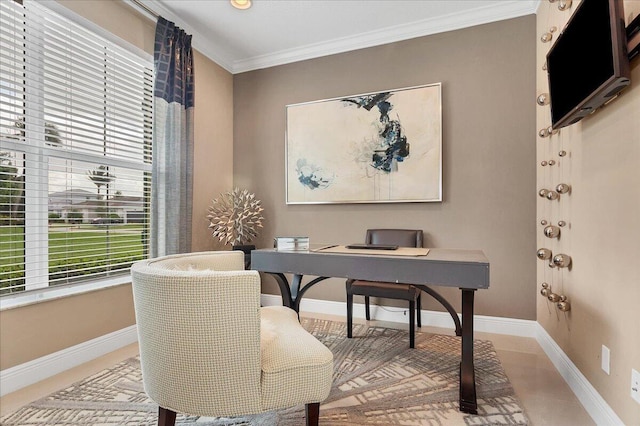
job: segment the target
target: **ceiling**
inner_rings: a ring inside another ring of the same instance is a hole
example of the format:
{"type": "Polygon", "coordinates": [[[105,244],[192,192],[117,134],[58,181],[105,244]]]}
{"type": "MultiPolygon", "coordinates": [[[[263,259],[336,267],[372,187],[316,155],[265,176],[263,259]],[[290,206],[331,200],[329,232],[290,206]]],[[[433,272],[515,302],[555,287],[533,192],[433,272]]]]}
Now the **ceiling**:
{"type": "Polygon", "coordinates": [[[427,35],[536,13],[540,0],[253,0],[253,6],[247,10],[237,10],[226,0],[124,0],[140,10],[146,9],[175,23],[193,36],[192,44],[198,50],[232,73],[238,73],[427,35]]]}

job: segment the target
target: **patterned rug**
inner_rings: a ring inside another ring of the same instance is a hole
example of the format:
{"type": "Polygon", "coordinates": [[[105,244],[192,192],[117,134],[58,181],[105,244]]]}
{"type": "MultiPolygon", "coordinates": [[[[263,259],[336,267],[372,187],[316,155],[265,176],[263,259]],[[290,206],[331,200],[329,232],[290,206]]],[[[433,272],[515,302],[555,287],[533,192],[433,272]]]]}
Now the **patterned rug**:
{"type": "MultiPolygon", "coordinates": [[[[507,378],[490,341],[478,340],[474,341],[478,407],[478,415],[465,414],[458,410],[460,343],[459,337],[417,332],[416,337],[416,349],[408,349],[408,332],[354,323],[354,339],[346,339],[346,324],[342,322],[302,318],[304,327],[331,349],[334,355],[335,363],[333,387],[327,400],[321,404],[320,425],[495,425],[528,424],[528,420],[507,378]]],[[[133,357],[71,386],[32,403],[1,419],[1,425],[155,425],[157,420],[157,405],[147,397],[143,390],[139,359],[133,357]]],[[[288,409],[239,418],[212,418],[178,415],[177,425],[213,426],[304,425],[304,405],[288,409]]]]}

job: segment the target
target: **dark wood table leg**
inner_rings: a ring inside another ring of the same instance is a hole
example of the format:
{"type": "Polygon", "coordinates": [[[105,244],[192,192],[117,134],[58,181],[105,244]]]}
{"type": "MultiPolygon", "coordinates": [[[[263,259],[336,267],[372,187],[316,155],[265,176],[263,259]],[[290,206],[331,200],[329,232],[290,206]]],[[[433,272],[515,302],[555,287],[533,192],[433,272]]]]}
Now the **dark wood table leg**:
{"type": "Polygon", "coordinates": [[[283,306],[286,306],[294,310],[299,313],[301,299],[305,292],[318,283],[329,278],[330,277],[318,277],[312,280],[303,287],[302,284],[303,275],[299,274],[294,274],[290,285],[286,276],[282,273],[272,273],[268,272],[276,281],[279,287],[282,296],[283,306]]]}
{"type": "Polygon", "coordinates": [[[473,344],[473,330],[474,298],[475,290],[465,289],[461,289],[462,293],[462,351],[460,369],[460,411],[472,414],[477,414],[477,405],[475,379],[473,344]]]}
{"type": "Polygon", "coordinates": [[[431,288],[425,285],[415,285],[419,288],[431,296],[443,306],[448,311],[451,316],[455,326],[457,336],[461,336],[461,325],[460,320],[456,311],[450,303],[442,296],[437,292],[431,288]]]}
{"type": "Polygon", "coordinates": [[[283,305],[290,308],[293,308],[294,302],[292,295],[290,286],[288,281],[285,275],[281,273],[269,273],[276,281],[279,287],[281,293],[283,305]]]}

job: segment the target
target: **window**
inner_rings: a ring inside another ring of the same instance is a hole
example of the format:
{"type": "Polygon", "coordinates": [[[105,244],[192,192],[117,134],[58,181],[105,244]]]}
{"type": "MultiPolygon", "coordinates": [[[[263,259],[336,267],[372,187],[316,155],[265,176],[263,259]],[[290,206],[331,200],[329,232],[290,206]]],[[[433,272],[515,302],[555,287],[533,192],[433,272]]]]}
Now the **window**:
{"type": "Polygon", "coordinates": [[[60,285],[100,280],[127,272],[132,262],[148,257],[151,150],[153,63],[149,57],[144,58],[34,1],[0,1],[0,295],[60,285]]]}

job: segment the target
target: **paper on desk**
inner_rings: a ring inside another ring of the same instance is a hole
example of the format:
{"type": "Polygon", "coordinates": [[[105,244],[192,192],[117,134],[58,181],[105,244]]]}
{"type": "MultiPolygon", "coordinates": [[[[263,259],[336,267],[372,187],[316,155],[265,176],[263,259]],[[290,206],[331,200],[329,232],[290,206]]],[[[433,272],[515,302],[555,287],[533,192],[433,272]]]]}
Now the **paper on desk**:
{"type": "Polygon", "coordinates": [[[399,247],[395,250],[360,249],[349,249],[342,245],[335,245],[337,246],[332,246],[320,248],[312,251],[326,253],[349,254],[380,255],[389,256],[426,256],[429,252],[429,248],[421,248],[399,247]]]}

